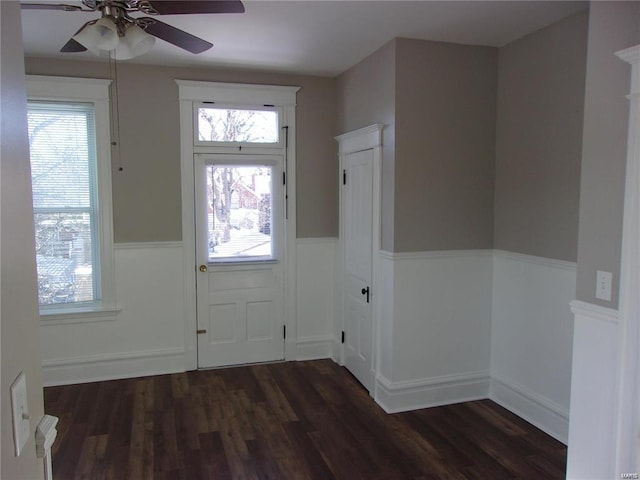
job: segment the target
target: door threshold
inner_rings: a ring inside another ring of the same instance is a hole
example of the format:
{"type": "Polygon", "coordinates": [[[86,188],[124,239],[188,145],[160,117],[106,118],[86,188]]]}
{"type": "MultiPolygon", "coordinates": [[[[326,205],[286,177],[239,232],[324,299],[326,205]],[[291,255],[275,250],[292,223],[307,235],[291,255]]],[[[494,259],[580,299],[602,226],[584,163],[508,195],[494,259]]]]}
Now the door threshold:
{"type": "Polygon", "coordinates": [[[237,364],[233,364],[211,367],[198,367],[196,371],[202,371],[222,369],[231,368],[252,366],[265,365],[271,364],[284,363],[288,361],[284,359],[274,360],[270,361],[247,363],[237,364]]]}

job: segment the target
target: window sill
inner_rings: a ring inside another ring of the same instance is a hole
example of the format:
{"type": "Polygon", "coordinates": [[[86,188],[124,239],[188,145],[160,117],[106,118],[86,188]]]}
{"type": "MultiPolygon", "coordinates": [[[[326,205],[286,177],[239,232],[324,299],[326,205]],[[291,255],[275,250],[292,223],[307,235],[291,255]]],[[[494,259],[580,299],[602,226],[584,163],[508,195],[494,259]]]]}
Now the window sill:
{"type": "Polygon", "coordinates": [[[70,324],[87,323],[107,321],[115,321],[118,313],[122,310],[118,307],[92,306],[84,306],[82,307],[61,308],[53,310],[40,311],[40,319],[43,325],[55,325],[70,324]]]}

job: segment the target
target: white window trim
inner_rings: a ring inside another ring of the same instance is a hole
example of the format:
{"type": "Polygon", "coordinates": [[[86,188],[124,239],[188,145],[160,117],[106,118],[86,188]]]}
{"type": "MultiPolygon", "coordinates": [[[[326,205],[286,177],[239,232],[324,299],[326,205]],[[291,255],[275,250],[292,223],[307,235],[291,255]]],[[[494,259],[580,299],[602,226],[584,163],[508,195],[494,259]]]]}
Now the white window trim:
{"type": "Polygon", "coordinates": [[[94,103],[95,113],[98,202],[98,214],[100,229],[100,269],[101,299],[95,302],[78,304],[79,305],[65,304],[54,308],[40,309],[41,320],[56,323],[72,318],[77,322],[83,319],[90,321],[114,319],[118,310],[115,305],[113,246],[113,228],[112,195],[109,97],[110,80],[66,77],[26,75],[28,100],[46,100],[94,103]]]}
{"type": "MultiPolygon", "coordinates": [[[[285,236],[282,247],[285,278],[285,323],[287,335],[285,342],[285,359],[295,358],[295,348],[297,335],[295,294],[296,290],[296,163],[295,154],[296,150],[295,117],[296,94],[300,87],[209,82],[182,80],[177,80],[180,105],[181,144],[182,234],[184,249],[184,306],[185,328],[185,369],[190,370],[198,369],[197,348],[196,283],[195,276],[196,254],[195,222],[194,154],[214,154],[238,153],[238,147],[194,145],[194,103],[200,104],[208,101],[237,106],[271,105],[282,108],[281,126],[288,126],[288,145],[285,150],[284,143],[280,149],[286,156],[286,169],[288,204],[285,236]]],[[[254,146],[250,149],[243,146],[242,153],[274,155],[274,147],[254,146]]]]}

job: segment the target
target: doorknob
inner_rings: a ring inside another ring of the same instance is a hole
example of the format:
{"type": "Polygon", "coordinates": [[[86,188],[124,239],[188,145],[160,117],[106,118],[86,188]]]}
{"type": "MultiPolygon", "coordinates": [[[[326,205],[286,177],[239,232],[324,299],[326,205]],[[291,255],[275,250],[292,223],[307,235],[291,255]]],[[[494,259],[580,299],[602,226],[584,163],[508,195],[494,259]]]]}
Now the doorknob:
{"type": "Polygon", "coordinates": [[[199,267],[199,271],[205,273],[203,272],[207,272],[207,266],[205,265],[200,265],[199,267]]]}
{"type": "Polygon", "coordinates": [[[361,293],[363,294],[361,295],[366,295],[366,302],[369,303],[370,291],[370,289],[368,285],[366,288],[362,288],[361,293]]]}

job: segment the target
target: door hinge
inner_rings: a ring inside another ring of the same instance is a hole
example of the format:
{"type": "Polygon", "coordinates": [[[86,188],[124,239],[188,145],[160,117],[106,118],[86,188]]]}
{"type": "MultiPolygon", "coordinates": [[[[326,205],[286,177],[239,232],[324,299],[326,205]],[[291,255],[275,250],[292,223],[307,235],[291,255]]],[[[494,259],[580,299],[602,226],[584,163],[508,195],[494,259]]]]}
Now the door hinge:
{"type": "Polygon", "coordinates": [[[283,177],[283,185],[286,185],[286,172],[284,172],[282,173],[283,177]]]}
{"type": "Polygon", "coordinates": [[[283,325],[283,338],[286,339],[286,325],[283,325]]]}
{"type": "Polygon", "coordinates": [[[343,330],[341,333],[341,343],[344,344],[345,342],[345,333],[343,330]]]}
{"type": "Polygon", "coordinates": [[[343,171],[343,185],[346,185],[346,179],[347,175],[346,170],[345,168],[343,171]]]}
{"type": "Polygon", "coordinates": [[[202,334],[206,334],[207,332],[207,330],[205,329],[198,329],[197,332],[198,335],[202,334]]]}

